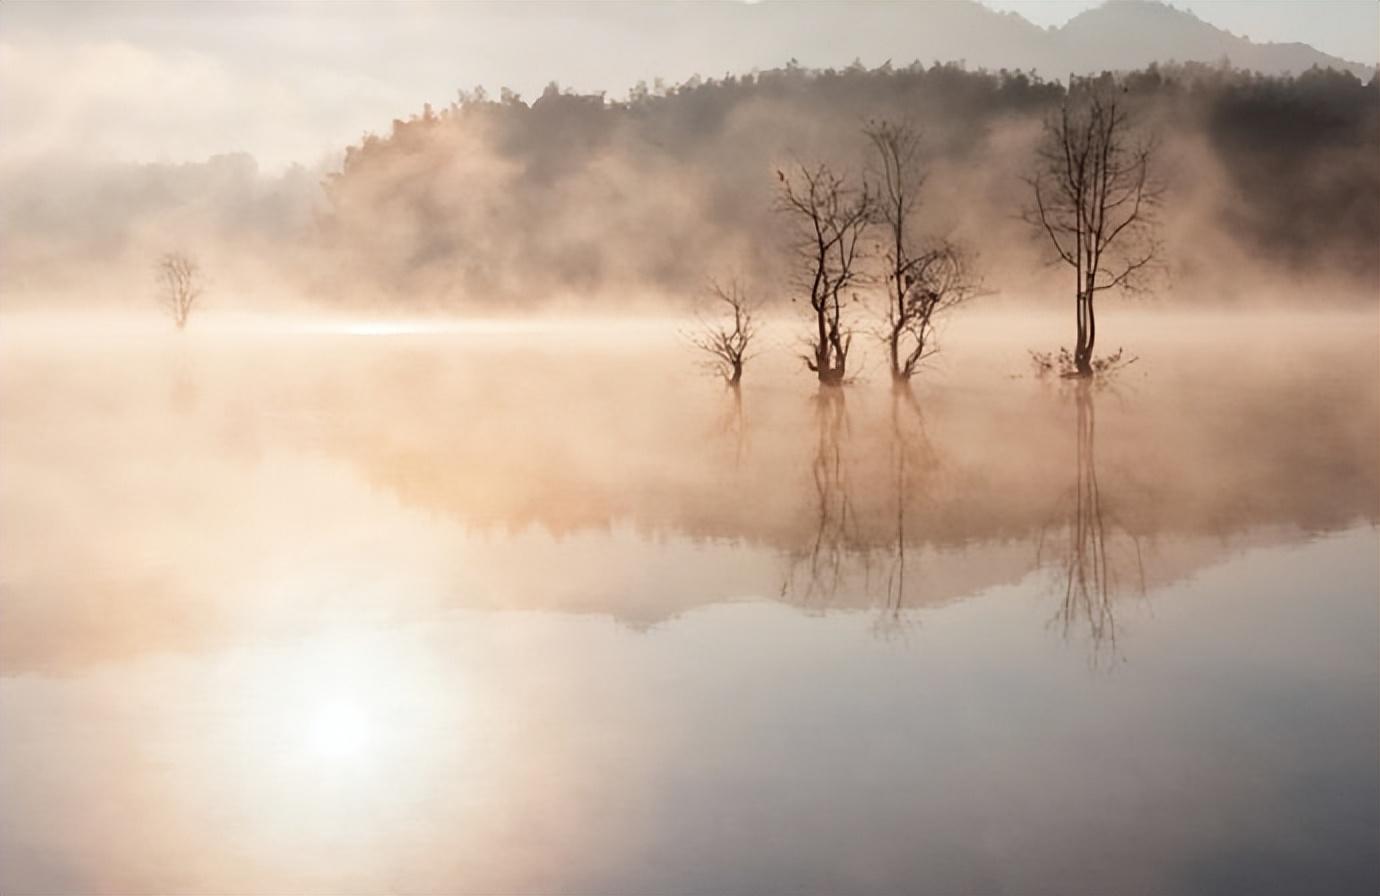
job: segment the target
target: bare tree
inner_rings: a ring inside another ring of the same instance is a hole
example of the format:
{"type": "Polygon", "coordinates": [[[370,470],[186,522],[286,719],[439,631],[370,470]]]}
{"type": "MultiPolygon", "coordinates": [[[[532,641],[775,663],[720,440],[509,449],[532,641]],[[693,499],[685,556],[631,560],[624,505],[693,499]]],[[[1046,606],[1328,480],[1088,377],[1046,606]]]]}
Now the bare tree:
{"type": "Polygon", "coordinates": [[[883,254],[887,292],[885,326],[880,336],[887,347],[893,384],[907,384],[922,362],[938,351],[937,325],[944,314],[975,296],[978,292],[969,257],[947,239],[933,238],[920,242],[911,223],[919,207],[919,195],[926,178],[920,132],[909,125],[876,121],[863,130],[875,150],[879,181],[878,194],[879,219],[887,231],[883,254]]]}
{"type": "Polygon", "coordinates": [[[192,310],[203,291],[202,280],[199,265],[193,257],[183,252],[169,252],[160,257],[156,266],[160,302],[171,316],[179,330],[185,327],[192,310]]]}
{"type": "Polygon", "coordinates": [[[726,307],[725,318],[721,320],[699,319],[697,330],[686,336],[691,345],[709,356],[707,366],[731,388],[739,388],[746,362],[750,357],[749,348],[757,332],[754,320],[755,303],[734,279],[726,288],[712,280],[708,287],[718,303],[726,307]]]}
{"type": "Polygon", "coordinates": [[[1026,209],[1025,219],[1046,233],[1060,259],[1075,270],[1077,339],[1068,375],[1086,377],[1094,375],[1093,355],[1097,333],[1094,304],[1096,293],[1113,288],[1134,288],[1156,257],[1155,215],[1162,192],[1151,176],[1154,142],[1135,139],[1129,114],[1116,93],[1103,92],[1096,86],[1073,82],[1062,106],[1045,120],[1044,137],[1037,152],[1034,173],[1027,180],[1033,192],[1034,205],[1026,209]]]}
{"type": "Polygon", "coordinates": [[[796,229],[794,248],[799,263],[796,287],[808,296],[814,316],[814,331],[809,338],[809,352],[801,356],[810,370],[816,373],[821,385],[835,387],[843,384],[853,333],[845,318],[844,307],[851,288],[859,284],[862,274],[859,263],[863,255],[863,238],[873,216],[875,197],[865,179],[859,188],[852,188],[844,177],[822,164],[811,168],[801,165],[789,176],[781,170],[776,171],[780,182],[777,208],[794,222],[796,229]]]}

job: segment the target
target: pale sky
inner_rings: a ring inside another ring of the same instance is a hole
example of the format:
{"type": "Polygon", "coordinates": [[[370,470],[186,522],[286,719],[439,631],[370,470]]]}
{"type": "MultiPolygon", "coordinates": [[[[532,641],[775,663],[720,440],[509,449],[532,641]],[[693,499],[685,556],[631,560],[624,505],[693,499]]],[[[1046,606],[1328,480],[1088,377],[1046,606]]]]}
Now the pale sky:
{"type": "MultiPolygon", "coordinates": [[[[56,159],[191,162],[219,152],[250,151],[270,170],[295,162],[317,164],[368,132],[387,132],[391,120],[416,113],[425,101],[442,107],[455,99],[458,88],[510,86],[531,99],[549,82],[623,98],[638,80],[679,82],[695,74],[718,76],[780,66],[793,57],[806,66],[924,62],[965,60],[992,67],[1011,64],[1000,35],[972,31],[973,8],[949,2],[918,6],[758,6],[751,13],[739,3],[477,4],[309,3],[2,3],[0,17],[0,166],[47,164],[56,159]],[[925,27],[943,19],[948,30],[925,27]]],[[[1258,41],[1302,41],[1345,59],[1374,64],[1380,56],[1380,3],[1372,0],[1175,0],[1201,19],[1258,41]]],[[[991,7],[1015,10],[1041,27],[1060,23],[1095,3],[1084,0],[983,0],[991,7]]]]}

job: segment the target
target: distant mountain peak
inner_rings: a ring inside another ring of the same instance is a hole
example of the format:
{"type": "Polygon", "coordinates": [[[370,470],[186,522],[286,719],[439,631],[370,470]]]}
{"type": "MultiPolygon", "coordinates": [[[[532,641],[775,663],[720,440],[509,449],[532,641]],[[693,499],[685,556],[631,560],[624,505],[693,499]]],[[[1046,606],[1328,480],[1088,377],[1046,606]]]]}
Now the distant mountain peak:
{"type": "Polygon", "coordinates": [[[1315,66],[1349,71],[1365,79],[1375,71],[1371,67],[1332,56],[1301,42],[1259,43],[1208,23],[1187,10],[1182,10],[1159,0],[1108,0],[1101,5],[1078,14],[1052,33],[1060,51],[1083,70],[1140,68],[1152,62],[1217,62],[1227,58],[1235,67],[1254,70],[1269,74],[1299,73],[1315,66]]]}

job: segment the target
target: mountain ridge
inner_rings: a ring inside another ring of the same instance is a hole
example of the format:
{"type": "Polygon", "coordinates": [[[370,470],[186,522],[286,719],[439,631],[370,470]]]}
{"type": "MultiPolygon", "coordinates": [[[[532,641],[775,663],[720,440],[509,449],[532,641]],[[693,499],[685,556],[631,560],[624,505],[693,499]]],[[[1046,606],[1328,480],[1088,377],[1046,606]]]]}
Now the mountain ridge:
{"type": "Polygon", "coordinates": [[[727,30],[758,35],[780,34],[808,20],[808,31],[830,35],[829,47],[802,47],[800,61],[815,65],[820,54],[832,57],[827,64],[836,64],[841,51],[875,63],[888,56],[899,64],[918,61],[963,62],[973,67],[1029,70],[1060,77],[1070,72],[1085,74],[1109,70],[1135,70],[1153,63],[1186,62],[1221,63],[1270,75],[1298,74],[1315,66],[1347,71],[1366,81],[1374,75],[1377,67],[1336,57],[1303,43],[1257,42],[1208,23],[1190,12],[1156,0],[1112,0],[1075,16],[1062,26],[1040,27],[1014,11],[999,11],[974,0],[932,4],[858,4],[831,1],[805,4],[782,0],[766,0],[756,5],[720,9],[729,15],[718,24],[727,30]]]}
{"type": "Polygon", "coordinates": [[[1318,50],[1303,42],[1256,42],[1201,20],[1192,13],[1155,0],[1109,0],[1100,6],[1080,13],[1053,32],[1068,50],[1096,58],[1105,63],[1100,67],[1137,68],[1153,62],[1204,62],[1229,61],[1232,66],[1268,74],[1300,73],[1314,66],[1349,71],[1364,79],[1375,73],[1375,67],[1343,59],[1318,50]],[[1119,65],[1105,65],[1109,45],[1132,55],[1119,65]],[[1143,50],[1140,56],[1133,55],[1136,49],[1143,50]],[[1137,46],[1127,47],[1128,38],[1137,46]]]}

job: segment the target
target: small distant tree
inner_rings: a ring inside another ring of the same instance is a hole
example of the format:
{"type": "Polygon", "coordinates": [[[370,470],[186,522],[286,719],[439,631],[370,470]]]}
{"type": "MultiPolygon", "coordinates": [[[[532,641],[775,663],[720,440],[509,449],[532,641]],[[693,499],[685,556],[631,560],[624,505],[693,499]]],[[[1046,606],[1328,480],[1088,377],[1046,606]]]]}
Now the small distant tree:
{"type": "Polygon", "coordinates": [[[1062,106],[1045,120],[1043,139],[1037,151],[1033,174],[1026,179],[1032,190],[1034,205],[1026,209],[1025,218],[1046,233],[1060,260],[1074,269],[1076,277],[1076,342],[1067,376],[1088,377],[1097,372],[1093,359],[1097,332],[1094,301],[1098,292],[1114,288],[1135,289],[1157,255],[1155,210],[1163,193],[1152,177],[1154,142],[1134,137],[1131,118],[1118,94],[1093,85],[1073,82],[1062,106]]]}
{"type": "Polygon", "coordinates": [[[795,225],[794,251],[797,257],[796,288],[808,297],[814,318],[808,353],[801,356],[808,368],[816,374],[821,385],[835,387],[843,384],[853,334],[844,310],[852,289],[862,278],[863,239],[872,219],[876,199],[865,179],[857,189],[850,186],[845,178],[822,164],[812,168],[800,165],[789,175],[778,169],[779,187],[777,209],[795,225]]]}
{"type": "Polygon", "coordinates": [[[724,316],[718,320],[700,319],[697,330],[686,335],[690,344],[709,356],[707,366],[731,388],[737,389],[740,385],[745,365],[750,356],[749,349],[757,331],[754,319],[755,303],[735,279],[726,287],[711,281],[709,289],[724,316]]]}
{"type": "Polygon", "coordinates": [[[203,290],[200,268],[194,257],[182,252],[170,252],[161,256],[156,265],[160,302],[170,315],[179,330],[184,328],[193,309],[203,290]]]}
{"type": "Polygon", "coordinates": [[[878,182],[878,217],[886,232],[882,253],[887,291],[885,325],[880,335],[887,348],[893,384],[907,384],[922,362],[938,351],[937,327],[941,319],[950,311],[974,297],[978,291],[969,256],[948,240],[937,238],[921,241],[912,224],[920,205],[919,198],[926,176],[920,131],[909,125],[889,122],[874,122],[863,130],[874,150],[878,182]]]}

